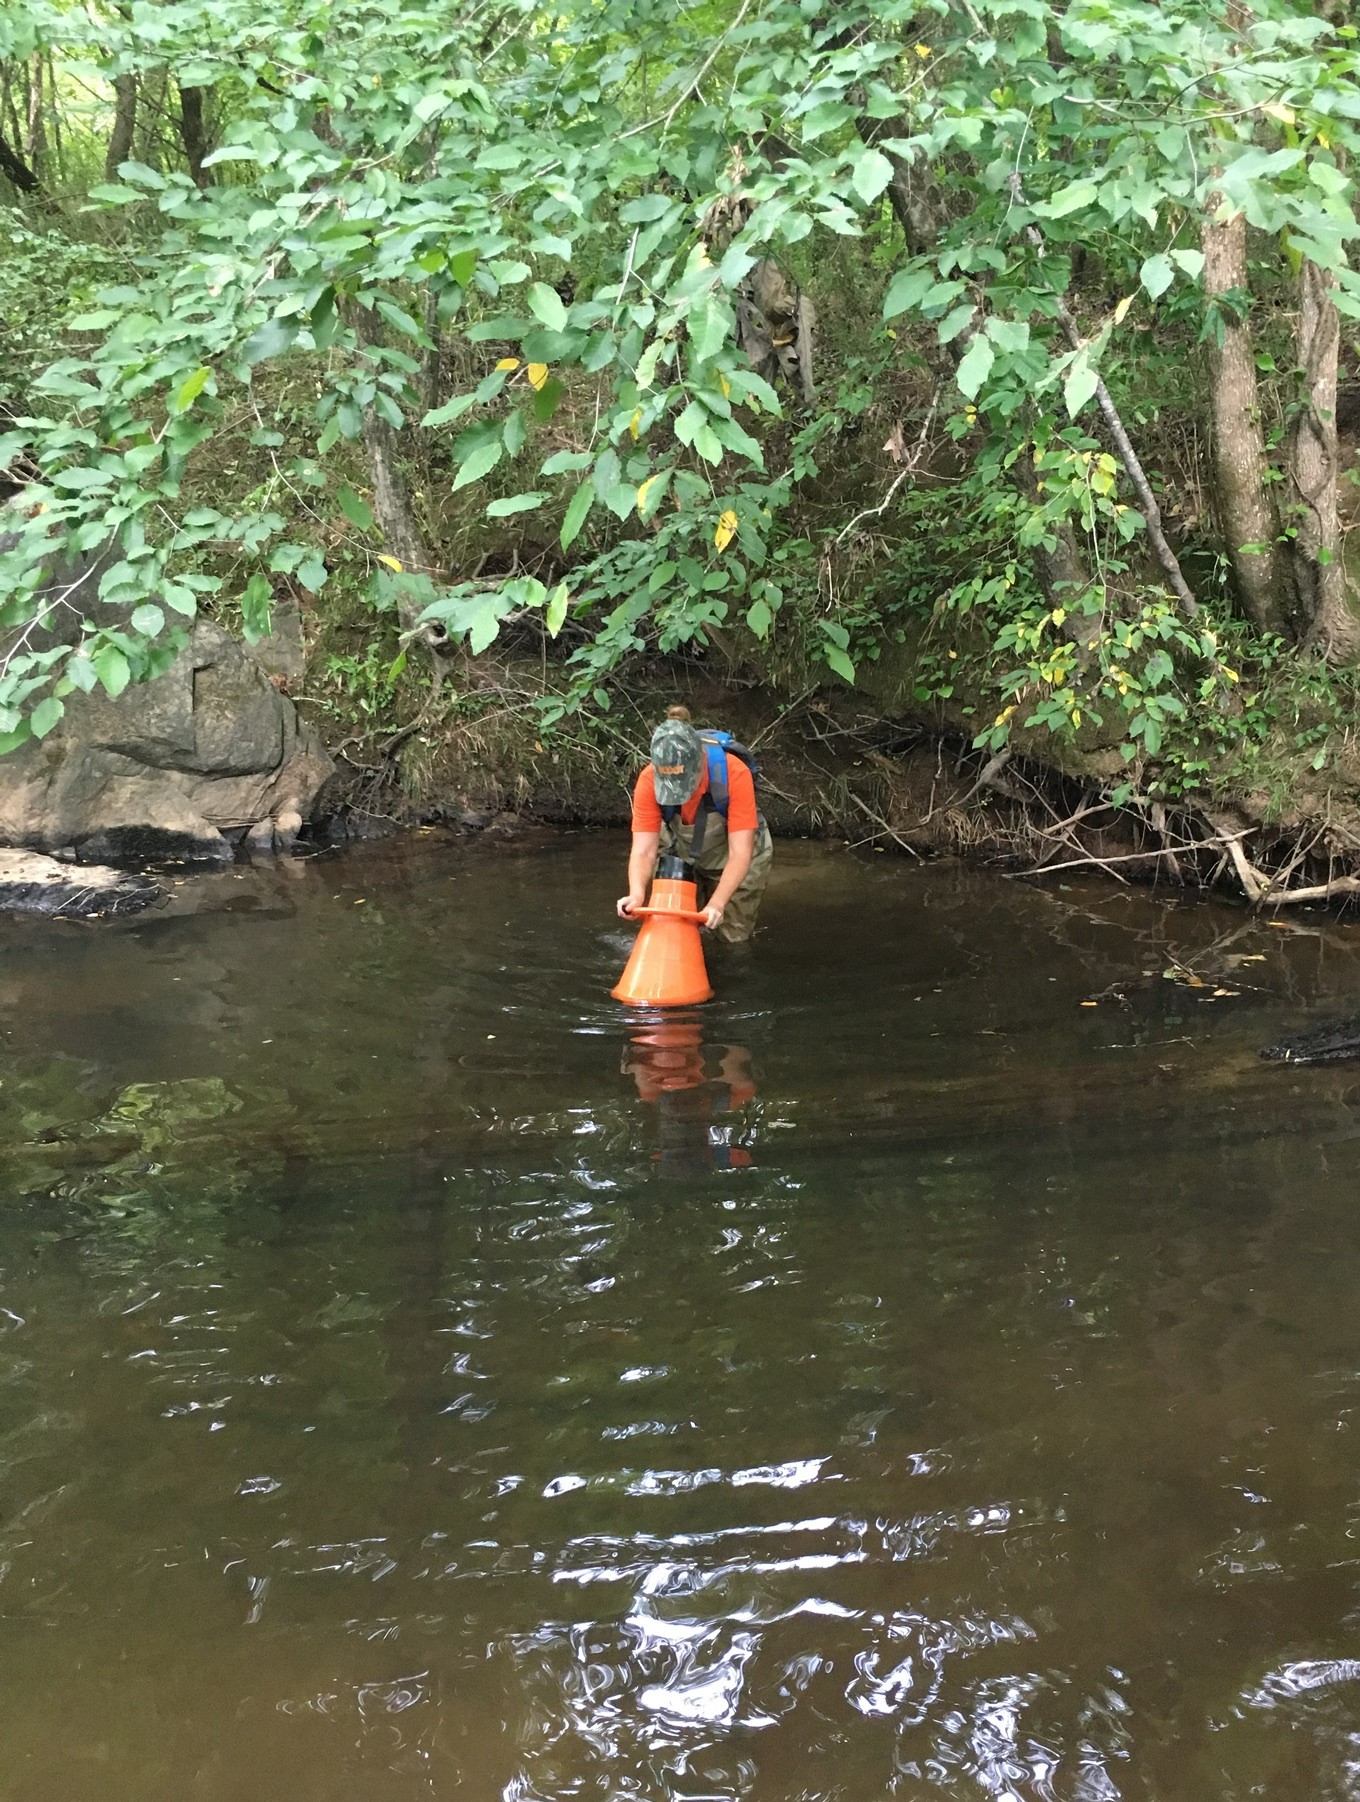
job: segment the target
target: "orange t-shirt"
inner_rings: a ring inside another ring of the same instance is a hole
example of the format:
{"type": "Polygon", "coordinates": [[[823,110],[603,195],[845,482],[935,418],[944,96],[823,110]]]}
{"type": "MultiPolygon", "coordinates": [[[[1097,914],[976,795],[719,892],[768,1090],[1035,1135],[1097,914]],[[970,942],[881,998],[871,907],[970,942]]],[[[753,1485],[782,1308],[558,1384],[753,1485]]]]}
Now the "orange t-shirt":
{"type": "MultiPolygon", "coordinates": [[[[738,757],[727,754],[728,801],[727,826],[729,831],[756,830],[759,824],[753,777],[749,767],[738,757]]],[[[637,832],[659,832],[663,826],[663,816],[656,798],[653,766],[647,762],[640,773],[633,793],[632,812],[632,831],[637,832]]],[[[681,808],[680,817],[685,824],[694,824],[700,803],[709,786],[707,760],[703,772],[698,786],[690,798],[681,808]]]]}

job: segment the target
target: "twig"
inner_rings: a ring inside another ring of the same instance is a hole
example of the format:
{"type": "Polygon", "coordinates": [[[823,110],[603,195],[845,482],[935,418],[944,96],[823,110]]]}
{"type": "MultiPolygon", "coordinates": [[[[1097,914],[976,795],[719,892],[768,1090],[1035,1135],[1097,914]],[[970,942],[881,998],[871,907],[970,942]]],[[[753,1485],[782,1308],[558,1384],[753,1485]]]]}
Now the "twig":
{"type": "Polygon", "coordinates": [[[854,792],[847,789],[849,797],[881,831],[896,842],[900,847],[919,860],[921,853],[890,826],[854,792]]]}

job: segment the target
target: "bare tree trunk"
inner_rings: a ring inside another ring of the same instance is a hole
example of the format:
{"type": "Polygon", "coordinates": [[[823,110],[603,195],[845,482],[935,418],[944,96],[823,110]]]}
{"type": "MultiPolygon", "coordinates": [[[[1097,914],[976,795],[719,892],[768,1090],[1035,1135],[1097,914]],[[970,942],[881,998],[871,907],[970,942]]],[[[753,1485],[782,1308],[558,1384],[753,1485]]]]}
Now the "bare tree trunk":
{"type": "Polygon", "coordinates": [[[1261,424],[1253,346],[1249,325],[1218,304],[1223,296],[1245,297],[1248,287],[1246,220],[1241,213],[1217,220],[1223,197],[1210,193],[1202,228],[1205,301],[1218,312],[1209,335],[1215,490],[1220,527],[1244,613],[1261,630],[1288,633],[1290,603],[1288,567],[1279,545],[1279,526],[1267,483],[1268,467],[1261,424]]]}
{"type": "Polygon", "coordinates": [[[1296,585],[1307,622],[1307,641],[1329,659],[1348,660],[1360,655],[1360,620],[1351,608],[1347,573],[1342,551],[1337,502],[1338,454],[1336,407],[1340,331],[1331,275],[1306,258],[1301,269],[1297,361],[1303,377],[1303,404],[1291,433],[1289,470],[1296,509],[1296,532],[1292,549],[1296,585]]]}
{"type": "MultiPolygon", "coordinates": [[[[437,575],[437,565],[426,544],[414,511],[410,489],[400,462],[396,431],[372,405],[364,409],[361,434],[372,488],[374,514],[388,554],[401,564],[403,573],[428,576],[437,575]]],[[[431,647],[447,636],[437,622],[418,623],[425,601],[398,579],[396,586],[397,613],[402,632],[431,647]]],[[[370,341],[373,321],[359,306],[350,304],[346,309],[346,319],[353,329],[360,349],[370,341]]]]}
{"type": "Polygon", "coordinates": [[[439,294],[432,284],[426,289],[425,304],[425,330],[430,342],[423,359],[421,375],[421,401],[426,412],[434,410],[442,403],[443,377],[443,333],[439,310],[439,294]]]}
{"type": "Polygon", "coordinates": [[[209,179],[203,165],[209,148],[205,132],[203,102],[204,91],[201,87],[181,86],[179,90],[181,135],[191,178],[199,189],[206,188],[209,179]]]}
{"type": "Polygon", "coordinates": [[[41,53],[35,53],[30,60],[27,113],[27,131],[25,153],[27,163],[36,175],[40,175],[45,141],[43,105],[43,85],[44,67],[41,53]]]}
{"type": "Polygon", "coordinates": [[[168,75],[164,69],[157,69],[148,73],[140,83],[139,104],[135,133],[136,159],[155,169],[162,168],[163,123],[168,113],[166,102],[168,87],[168,75]]]}
{"type": "Polygon", "coordinates": [[[106,180],[111,180],[116,176],[119,166],[131,157],[136,129],[138,97],[138,81],[135,73],[126,73],[115,78],[115,114],[106,153],[105,170],[106,180]]]}
{"type": "Polygon", "coordinates": [[[17,189],[25,193],[34,193],[39,187],[38,177],[22,158],[9,144],[4,136],[0,134],[0,173],[17,189]]]}

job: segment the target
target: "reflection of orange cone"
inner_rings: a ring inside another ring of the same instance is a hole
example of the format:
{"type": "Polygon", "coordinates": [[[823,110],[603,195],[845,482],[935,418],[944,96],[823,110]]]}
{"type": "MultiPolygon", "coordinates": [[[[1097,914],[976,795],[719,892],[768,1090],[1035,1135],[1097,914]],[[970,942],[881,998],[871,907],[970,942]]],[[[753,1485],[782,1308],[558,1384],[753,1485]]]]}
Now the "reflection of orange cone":
{"type": "Polygon", "coordinates": [[[691,1005],[711,999],[713,990],[708,980],[699,929],[702,917],[697,908],[697,889],[694,880],[670,876],[669,869],[687,867],[668,857],[661,865],[669,872],[653,881],[648,907],[638,910],[644,921],[620,981],[611,992],[614,998],[631,1005],[664,1007],[691,1005]]]}

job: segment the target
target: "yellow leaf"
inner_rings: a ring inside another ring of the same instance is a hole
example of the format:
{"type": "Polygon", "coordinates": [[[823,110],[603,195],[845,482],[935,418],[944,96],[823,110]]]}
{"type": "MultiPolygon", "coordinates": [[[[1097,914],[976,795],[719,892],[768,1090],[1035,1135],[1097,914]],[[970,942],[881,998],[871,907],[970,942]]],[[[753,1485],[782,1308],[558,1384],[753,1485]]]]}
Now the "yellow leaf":
{"type": "Polygon", "coordinates": [[[1113,323],[1116,327],[1121,324],[1129,311],[1135,297],[1131,294],[1121,299],[1115,309],[1113,317],[1113,323]]]}
{"type": "Polygon", "coordinates": [[[738,527],[738,519],[735,511],[728,509],[721,514],[714,536],[714,543],[717,550],[724,551],[735,535],[738,527]]]}
{"type": "Polygon", "coordinates": [[[531,386],[537,391],[542,389],[548,380],[549,370],[546,364],[530,362],[527,366],[526,371],[527,378],[531,386]]]}
{"type": "Polygon", "coordinates": [[[718,380],[722,392],[725,398],[730,397],[731,387],[730,381],[721,370],[717,372],[718,380]]]}
{"type": "Polygon", "coordinates": [[[636,505],[639,516],[644,515],[649,491],[659,478],[654,474],[639,485],[636,495],[636,505]]]}
{"type": "Polygon", "coordinates": [[[1269,102],[1262,105],[1261,110],[1264,115],[1270,117],[1287,126],[1294,124],[1296,116],[1293,109],[1283,102],[1269,102]]]}
{"type": "Polygon", "coordinates": [[[377,555],[380,562],[396,573],[404,573],[404,566],[397,558],[381,553],[377,555]]]}
{"type": "Polygon", "coordinates": [[[914,47],[917,55],[923,60],[927,59],[931,56],[932,52],[931,48],[926,44],[918,42],[914,47]]]}
{"type": "Polygon", "coordinates": [[[994,721],[994,726],[999,726],[1005,723],[1013,714],[1016,710],[1018,704],[1011,704],[999,713],[994,721]]]}
{"type": "Polygon", "coordinates": [[[512,372],[520,367],[520,359],[508,356],[498,360],[495,366],[496,371],[507,371],[512,372]]]}
{"type": "Polygon", "coordinates": [[[1061,626],[1066,618],[1066,610],[1060,607],[1053,610],[1051,615],[1052,623],[1056,626],[1061,626]]]}
{"type": "Polygon", "coordinates": [[[638,439],[642,416],[642,412],[639,407],[633,414],[629,423],[629,430],[631,435],[634,440],[638,439]]]}
{"type": "Polygon", "coordinates": [[[699,248],[696,259],[696,267],[701,268],[708,268],[712,267],[712,263],[706,247],[702,244],[699,248]]]}
{"type": "Polygon", "coordinates": [[[1073,707],[1071,716],[1073,727],[1080,727],[1082,715],[1079,708],[1073,707]]]}
{"type": "Polygon", "coordinates": [[[1325,149],[1330,149],[1331,145],[1330,140],[1325,132],[1319,130],[1317,133],[1317,140],[1320,146],[1325,149]]]}

